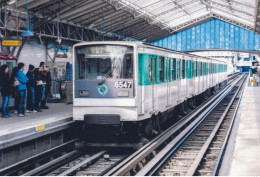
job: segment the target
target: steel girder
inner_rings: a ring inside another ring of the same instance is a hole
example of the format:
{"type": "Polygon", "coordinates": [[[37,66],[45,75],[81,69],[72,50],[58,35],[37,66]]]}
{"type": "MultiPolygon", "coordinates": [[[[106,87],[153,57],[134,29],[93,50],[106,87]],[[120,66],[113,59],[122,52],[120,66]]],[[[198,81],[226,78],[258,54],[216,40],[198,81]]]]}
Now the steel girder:
{"type": "Polygon", "coordinates": [[[79,18],[85,15],[89,14],[89,16],[95,12],[95,11],[99,9],[104,8],[108,5],[105,4],[101,4],[92,8],[81,12],[66,18],[68,21],[75,20],[73,19],[79,18]]]}

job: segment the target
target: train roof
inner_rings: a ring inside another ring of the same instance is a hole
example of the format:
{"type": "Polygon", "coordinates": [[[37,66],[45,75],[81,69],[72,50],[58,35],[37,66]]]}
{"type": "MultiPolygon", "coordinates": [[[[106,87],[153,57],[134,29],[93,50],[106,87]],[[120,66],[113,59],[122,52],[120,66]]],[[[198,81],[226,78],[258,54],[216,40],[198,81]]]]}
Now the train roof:
{"type": "Polygon", "coordinates": [[[188,53],[181,51],[179,51],[158,46],[149,43],[138,41],[91,41],[89,42],[81,42],[77,44],[73,45],[75,46],[79,46],[93,43],[94,44],[121,44],[129,45],[134,44],[138,46],[136,47],[143,47],[160,50],[163,51],[173,52],[177,54],[190,56],[191,57],[198,57],[206,59],[209,59],[226,63],[226,62],[221,60],[209,58],[210,57],[201,56],[188,53]]]}
{"type": "Polygon", "coordinates": [[[18,60],[18,58],[14,56],[2,53],[0,53],[0,59],[11,60],[18,60]]]}

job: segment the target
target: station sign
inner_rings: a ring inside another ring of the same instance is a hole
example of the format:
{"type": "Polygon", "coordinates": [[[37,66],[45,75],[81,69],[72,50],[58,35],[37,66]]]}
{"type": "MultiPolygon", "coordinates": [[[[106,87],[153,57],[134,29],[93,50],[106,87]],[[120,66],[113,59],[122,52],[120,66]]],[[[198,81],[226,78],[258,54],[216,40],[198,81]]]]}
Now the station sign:
{"type": "Polygon", "coordinates": [[[21,40],[17,39],[2,39],[2,46],[21,46],[21,40]]]}

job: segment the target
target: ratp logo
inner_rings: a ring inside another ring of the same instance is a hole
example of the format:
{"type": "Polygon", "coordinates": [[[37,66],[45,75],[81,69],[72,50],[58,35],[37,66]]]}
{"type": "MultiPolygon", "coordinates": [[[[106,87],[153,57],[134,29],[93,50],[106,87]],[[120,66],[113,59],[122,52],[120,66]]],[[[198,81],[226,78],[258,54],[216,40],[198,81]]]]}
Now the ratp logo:
{"type": "Polygon", "coordinates": [[[98,91],[98,93],[102,95],[103,96],[107,94],[108,93],[108,89],[107,85],[103,84],[97,87],[98,91]]]}

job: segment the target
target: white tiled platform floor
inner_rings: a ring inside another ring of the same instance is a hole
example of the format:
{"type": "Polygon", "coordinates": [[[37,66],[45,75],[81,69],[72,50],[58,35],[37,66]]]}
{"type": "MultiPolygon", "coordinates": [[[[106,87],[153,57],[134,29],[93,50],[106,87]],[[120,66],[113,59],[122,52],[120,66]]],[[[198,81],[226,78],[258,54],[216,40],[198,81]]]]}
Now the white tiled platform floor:
{"type": "Polygon", "coordinates": [[[242,104],[242,110],[236,139],[234,152],[229,176],[256,176],[260,175],[260,87],[246,87],[244,95],[244,100],[242,104]]]}

